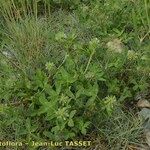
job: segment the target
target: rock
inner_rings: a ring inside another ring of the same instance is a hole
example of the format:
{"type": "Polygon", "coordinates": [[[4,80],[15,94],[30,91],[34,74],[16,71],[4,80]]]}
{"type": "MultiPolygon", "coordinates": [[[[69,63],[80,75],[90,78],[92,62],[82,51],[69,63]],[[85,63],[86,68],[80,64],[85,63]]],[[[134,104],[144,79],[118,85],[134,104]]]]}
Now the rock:
{"type": "Polygon", "coordinates": [[[150,102],[147,100],[139,100],[137,104],[137,107],[142,108],[150,108],[150,102]]]}
{"type": "Polygon", "coordinates": [[[146,137],[146,141],[150,149],[150,130],[146,130],[145,133],[146,137]]]}
{"type": "Polygon", "coordinates": [[[150,109],[146,108],[143,108],[139,113],[139,114],[144,120],[145,121],[150,119],[150,109]]]}

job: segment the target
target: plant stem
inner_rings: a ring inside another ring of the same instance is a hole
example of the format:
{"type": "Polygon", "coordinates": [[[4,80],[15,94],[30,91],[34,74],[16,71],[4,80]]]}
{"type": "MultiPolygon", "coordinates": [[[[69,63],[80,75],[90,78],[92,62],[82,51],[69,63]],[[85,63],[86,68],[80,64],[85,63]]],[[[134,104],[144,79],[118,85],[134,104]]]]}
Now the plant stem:
{"type": "Polygon", "coordinates": [[[84,73],[84,75],[87,71],[91,62],[92,58],[94,54],[94,52],[93,50],[90,56],[85,70],[84,73]]]}

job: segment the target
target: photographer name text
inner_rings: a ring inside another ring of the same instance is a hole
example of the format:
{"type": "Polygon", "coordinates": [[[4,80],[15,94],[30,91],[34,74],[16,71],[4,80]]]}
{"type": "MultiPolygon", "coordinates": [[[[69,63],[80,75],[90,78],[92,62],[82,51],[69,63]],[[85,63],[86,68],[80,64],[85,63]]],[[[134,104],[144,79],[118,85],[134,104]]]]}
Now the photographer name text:
{"type": "Polygon", "coordinates": [[[0,141],[0,147],[21,147],[25,145],[29,146],[27,145],[29,145],[33,147],[60,147],[64,146],[69,147],[87,147],[91,146],[91,141],[65,141],[61,142],[60,140],[60,142],[52,141],[32,141],[28,143],[21,142],[9,141],[0,141]]]}

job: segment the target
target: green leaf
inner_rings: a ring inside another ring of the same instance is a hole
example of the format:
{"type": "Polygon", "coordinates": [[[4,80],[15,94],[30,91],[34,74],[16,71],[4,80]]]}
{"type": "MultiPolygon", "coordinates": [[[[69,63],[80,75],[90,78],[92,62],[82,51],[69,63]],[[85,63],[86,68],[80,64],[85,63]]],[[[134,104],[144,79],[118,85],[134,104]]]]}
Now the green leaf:
{"type": "Polygon", "coordinates": [[[40,95],[39,100],[42,105],[39,109],[38,111],[38,115],[40,115],[44,113],[47,113],[48,116],[53,116],[54,113],[57,108],[57,103],[56,99],[53,99],[49,101],[45,98],[45,94],[41,94],[41,97],[40,95]]]}
{"type": "Polygon", "coordinates": [[[78,91],[76,93],[76,98],[78,98],[83,94],[85,94],[85,91],[83,86],[81,85],[80,85],[77,87],[78,91]]]}
{"type": "Polygon", "coordinates": [[[44,93],[42,93],[39,98],[39,102],[43,105],[47,105],[48,103],[47,99],[46,98],[44,93]]]}
{"type": "Polygon", "coordinates": [[[82,124],[81,133],[85,135],[86,135],[87,131],[88,126],[89,128],[90,122],[88,121],[82,124]]]}
{"type": "Polygon", "coordinates": [[[58,126],[56,126],[52,128],[51,131],[52,132],[56,132],[60,131],[60,127],[58,126]]]}
{"type": "Polygon", "coordinates": [[[110,116],[111,115],[113,110],[114,110],[114,106],[116,102],[116,97],[114,96],[107,96],[105,99],[104,104],[103,104],[105,109],[106,109],[107,114],[110,116]]]}
{"type": "Polygon", "coordinates": [[[69,119],[68,124],[69,127],[73,127],[74,125],[74,123],[72,119],[69,119]]]}
{"type": "Polygon", "coordinates": [[[83,127],[81,131],[82,134],[85,135],[86,135],[87,131],[86,132],[86,128],[83,127]]]}
{"type": "Polygon", "coordinates": [[[86,107],[90,107],[94,105],[95,97],[90,97],[92,98],[89,98],[86,104],[86,107]]]}
{"type": "Polygon", "coordinates": [[[118,101],[123,102],[126,98],[131,97],[132,97],[132,95],[128,87],[125,87],[125,88],[122,94],[121,95],[121,96],[118,101]]]}
{"type": "Polygon", "coordinates": [[[57,94],[59,95],[61,91],[62,86],[60,82],[56,81],[55,84],[57,94]]]}
{"type": "Polygon", "coordinates": [[[52,87],[48,85],[45,89],[45,92],[49,95],[48,99],[51,99],[55,101],[58,100],[59,94],[53,89],[52,88],[52,87]]]}
{"type": "Polygon", "coordinates": [[[72,110],[74,111],[71,111],[69,118],[73,118],[76,113],[76,110],[72,110]]]}
{"type": "Polygon", "coordinates": [[[31,132],[34,132],[38,129],[38,125],[37,124],[33,124],[35,125],[31,126],[31,132]]]}
{"type": "Polygon", "coordinates": [[[98,92],[98,85],[96,81],[93,86],[90,84],[89,83],[89,87],[86,89],[85,90],[86,95],[89,96],[96,97],[98,92]]]}
{"type": "Polygon", "coordinates": [[[85,122],[84,127],[87,128],[91,123],[92,122],[89,121],[85,122]]]}
{"type": "Polygon", "coordinates": [[[56,75],[56,80],[57,80],[62,83],[65,84],[67,84],[70,83],[68,84],[73,83],[77,80],[77,74],[73,74],[69,72],[63,67],[62,67],[59,72],[60,73],[56,75]]]}
{"type": "Polygon", "coordinates": [[[75,98],[74,94],[71,92],[70,88],[66,90],[66,92],[67,96],[68,96],[73,99],[75,98]]]}
{"type": "Polygon", "coordinates": [[[38,115],[40,115],[44,113],[48,112],[49,108],[50,107],[41,106],[39,110],[37,112],[38,115]]]}
{"type": "Polygon", "coordinates": [[[46,74],[42,71],[39,69],[38,69],[35,76],[34,75],[34,80],[37,87],[44,88],[44,86],[47,82],[48,84],[48,78],[46,74]]]}

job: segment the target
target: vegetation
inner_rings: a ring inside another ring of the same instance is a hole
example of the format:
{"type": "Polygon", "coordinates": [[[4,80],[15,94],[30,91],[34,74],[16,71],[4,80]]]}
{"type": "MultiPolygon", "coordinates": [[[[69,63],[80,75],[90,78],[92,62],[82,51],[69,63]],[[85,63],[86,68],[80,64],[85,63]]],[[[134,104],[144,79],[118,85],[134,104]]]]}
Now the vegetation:
{"type": "MultiPolygon", "coordinates": [[[[137,114],[137,110],[135,106],[137,102],[135,98],[138,93],[147,92],[150,86],[150,50],[150,45],[149,41],[150,37],[150,0],[144,0],[81,0],[0,0],[0,18],[1,22],[0,27],[0,124],[0,141],[21,141],[25,142],[53,140],[54,141],[77,140],[89,140],[94,141],[92,147],[96,147],[99,149],[110,149],[114,150],[127,149],[131,149],[133,145],[139,148],[144,142],[142,131],[142,121],[137,114]]],[[[38,149],[38,147],[30,147],[29,143],[29,149],[38,149]]],[[[28,148],[22,147],[23,150],[28,148]]],[[[16,146],[15,149],[20,149],[16,146]]]]}

